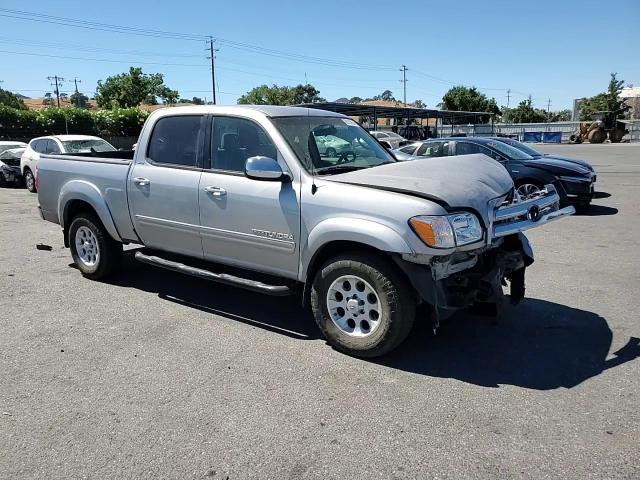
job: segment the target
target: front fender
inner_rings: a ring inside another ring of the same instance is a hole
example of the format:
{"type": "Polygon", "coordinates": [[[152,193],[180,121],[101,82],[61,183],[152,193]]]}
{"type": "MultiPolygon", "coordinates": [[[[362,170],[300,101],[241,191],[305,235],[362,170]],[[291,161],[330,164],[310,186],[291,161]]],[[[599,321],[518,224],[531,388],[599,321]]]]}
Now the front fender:
{"type": "Polygon", "coordinates": [[[83,201],[90,205],[94,210],[107,231],[112,238],[119,242],[123,242],[118,232],[107,204],[101,192],[95,185],[83,180],[73,180],[66,183],[62,188],[60,192],[58,204],[58,216],[61,226],[66,229],[69,226],[65,224],[67,210],[72,201],[77,200],[83,201]]]}
{"type": "Polygon", "coordinates": [[[303,248],[301,254],[301,262],[299,270],[299,280],[305,281],[313,258],[322,247],[334,241],[349,241],[364,244],[382,251],[397,253],[406,253],[410,254],[415,252],[399,233],[388,226],[370,220],[355,218],[344,218],[340,217],[326,219],[317,224],[309,233],[306,244],[303,248]]]}

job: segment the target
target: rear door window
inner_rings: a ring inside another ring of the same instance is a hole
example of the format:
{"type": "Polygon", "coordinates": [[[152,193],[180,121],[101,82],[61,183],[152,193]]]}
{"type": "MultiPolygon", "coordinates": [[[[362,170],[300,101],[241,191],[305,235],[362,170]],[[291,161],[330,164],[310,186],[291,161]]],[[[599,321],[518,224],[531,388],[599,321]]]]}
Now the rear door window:
{"type": "Polygon", "coordinates": [[[160,118],[156,123],[152,132],[147,152],[148,159],[155,163],[169,166],[188,167],[198,167],[202,165],[198,155],[202,130],[201,125],[204,119],[203,115],[182,115],[180,116],[171,116],[160,118]]]}
{"type": "Polygon", "coordinates": [[[46,139],[43,139],[39,140],[34,140],[31,146],[31,147],[35,152],[40,153],[45,153],[45,150],[47,141],[46,139]]]}
{"type": "Polygon", "coordinates": [[[49,140],[46,140],[45,153],[50,154],[57,154],[61,153],[60,149],[55,141],[51,139],[47,139],[49,140]]]}

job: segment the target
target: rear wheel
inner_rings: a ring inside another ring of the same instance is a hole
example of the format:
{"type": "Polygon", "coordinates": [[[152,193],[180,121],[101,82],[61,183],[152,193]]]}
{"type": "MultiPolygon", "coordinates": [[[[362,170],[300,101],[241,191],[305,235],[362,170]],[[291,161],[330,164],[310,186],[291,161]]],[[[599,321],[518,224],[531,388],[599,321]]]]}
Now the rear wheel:
{"type": "Polygon", "coordinates": [[[72,257],[76,265],[85,277],[96,280],[106,277],[119,266],[122,255],[122,245],[111,238],[97,218],[89,213],[82,213],[74,218],[69,228],[69,243],[72,257]]]}
{"type": "Polygon", "coordinates": [[[33,174],[30,169],[25,169],[24,176],[24,180],[25,186],[28,190],[28,191],[32,193],[36,193],[37,192],[35,184],[35,178],[33,174]]]}
{"type": "Polygon", "coordinates": [[[353,253],[337,257],[325,263],[317,273],[314,280],[311,295],[312,308],[316,322],[329,343],[340,351],[359,357],[375,357],[390,352],[404,341],[412,328],[415,319],[416,301],[411,287],[393,264],[383,258],[353,253]]]}

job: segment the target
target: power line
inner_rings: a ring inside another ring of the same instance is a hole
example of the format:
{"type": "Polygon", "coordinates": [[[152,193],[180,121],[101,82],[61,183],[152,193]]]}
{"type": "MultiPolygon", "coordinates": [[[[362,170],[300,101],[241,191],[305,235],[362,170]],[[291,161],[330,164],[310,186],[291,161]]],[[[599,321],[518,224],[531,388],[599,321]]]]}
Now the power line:
{"type": "Polygon", "coordinates": [[[55,58],[88,61],[115,63],[131,63],[151,65],[192,67],[206,67],[206,64],[190,64],[174,63],[152,62],[125,60],[116,60],[68,56],[60,55],[44,54],[28,52],[23,52],[4,50],[0,50],[0,53],[5,53],[19,55],[28,55],[33,56],[55,58]]]}
{"type": "MultiPolygon", "coordinates": [[[[84,19],[75,19],[23,11],[0,8],[0,16],[15,19],[46,23],[86,29],[159,38],[166,38],[178,40],[207,41],[210,37],[206,35],[187,34],[158,30],[148,29],[95,22],[90,22],[84,19]]],[[[391,71],[396,69],[389,66],[367,64],[330,59],[277,50],[221,38],[214,38],[217,42],[233,48],[241,49],[264,55],[278,56],[294,60],[346,68],[386,70],[391,71]]]]}

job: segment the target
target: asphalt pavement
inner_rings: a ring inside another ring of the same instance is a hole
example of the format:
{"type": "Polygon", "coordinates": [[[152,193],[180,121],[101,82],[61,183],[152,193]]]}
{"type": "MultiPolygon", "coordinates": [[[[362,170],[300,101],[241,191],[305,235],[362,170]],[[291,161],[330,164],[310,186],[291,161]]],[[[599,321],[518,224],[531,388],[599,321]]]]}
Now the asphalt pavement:
{"type": "Polygon", "coordinates": [[[528,271],[527,299],[517,307],[506,306],[497,319],[458,313],[434,337],[425,323],[417,326],[406,343],[395,352],[377,361],[359,360],[334,351],[321,338],[310,314],[299,307],[296,299],[268,297],[159,270],[127,260],[124,270],[106,283],[85,280],[73,266],[58,226],[39,219],[36,196],[21,189],[0,189],[0,479],[69,478],[273,479],[546,478],[640,478],[640,333],[638,301],[640,297],[640,145],[541,146],[543,150],[589,160],[598,172],[597,190],[603,193],[590,211],[530,232],[537,260],[528,271]],[[50,245],[52,250],[38,250],[36,244],[50,245]]]}

